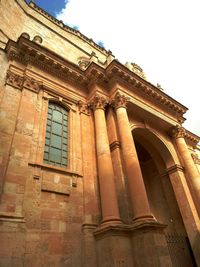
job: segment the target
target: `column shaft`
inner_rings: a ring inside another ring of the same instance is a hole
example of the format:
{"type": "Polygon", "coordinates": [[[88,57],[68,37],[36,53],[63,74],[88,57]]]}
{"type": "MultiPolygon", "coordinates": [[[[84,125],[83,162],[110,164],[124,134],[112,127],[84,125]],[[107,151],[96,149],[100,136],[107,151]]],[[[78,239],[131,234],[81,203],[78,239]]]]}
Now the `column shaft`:
{"type": "Polygon", "coordinates": [[[175,140],[178,151],[181,157],[185,168],[186,174],[194,195],[194,201],[196,205],[196,207],[198,211],[199,217],[200,215],[200,174],[195,164],[189,151],[183,135],[182,133],[181,135],[179,130],[179,135],[174,136],[176,137],[175,140]]]}
{"type": "MultiPolygon", "coordinates": [[[[118,93],[115,97],[115,105],[118,124],[120,137],[121,139],[122,150],[125,166],[126,172],[128,179],[129,188],[132,205],[134,217],[133,220],[154,218],[150,211],[149,203],[148,200],[145,187],[141,170],[136,150],[131,131],[127,113],[125,103],[120,101],[119,100],[120,95],[118,93]]],[[[123,98],[125,96],[121,96],[123,98]]]]}
{"type": "Polygon", "coordinates": [[[114,173],[111,158],[106,123],[104,110],[102,106],[97,105],[93,108],[94,110],[95,125],[96,137],[97,161],[98,161],[98,172],[100,189],[100,193],[102,213],[103,218],[102,223],[111,222],[115,222],[120,223],[121,221],[119,214],[116,191],[115,186],[114,177],[114,173]]]}

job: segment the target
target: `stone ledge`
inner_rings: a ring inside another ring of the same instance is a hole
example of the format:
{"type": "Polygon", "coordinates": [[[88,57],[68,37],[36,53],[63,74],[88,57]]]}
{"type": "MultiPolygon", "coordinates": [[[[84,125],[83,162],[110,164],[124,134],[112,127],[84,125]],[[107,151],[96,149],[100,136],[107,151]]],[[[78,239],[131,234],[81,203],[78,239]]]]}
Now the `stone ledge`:
{"type": "Polygon", "coordinates": [[[29,162],[28,165],[34,167],[40,168],[41,169],[45,169],[51,171],[58,172],[63,174],[67,174],[71,176],[82,177],[83,177],[83,174],[75,172],[71,170],[58,167],[51,165],[43,164],[39,163],[29,162]]]}
{"type": "Polygon", "coordinates": [[[14,222],[25,223],[25,220],[23,216],[18,216],[4,213],[0,213],[0,222],[14,222]]]}

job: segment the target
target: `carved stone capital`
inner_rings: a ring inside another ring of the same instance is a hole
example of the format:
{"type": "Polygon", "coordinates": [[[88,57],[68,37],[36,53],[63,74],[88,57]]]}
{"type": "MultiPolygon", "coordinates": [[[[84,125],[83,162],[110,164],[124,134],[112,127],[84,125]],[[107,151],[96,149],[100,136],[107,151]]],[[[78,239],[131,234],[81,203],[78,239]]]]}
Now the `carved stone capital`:
{"type": "Polygon", "coordinates": [[[170,136],[176,139],[177,138],[183,137],[184,138],[186,133],[185,128],[181,126],[177,125],[178,126],[173,127],[170,132],[170,136]]]}
{"type": "Polygon", "coordinates": [[[94,110],[98,109],[102,109],[104,110],[106,105],[108,104],[108,100],[103,96],[96,94],[91,100],[89,104],[90,107],[94,110]]]}
{"type": "Polygon", "coordinates": [[[88,104],[81,101],[79,101],[78,104],[79,112],[82,113],[87,114],[85,115],[90,115],[90,111],[89,106],[88,104]]]}
{"type": "Polygon", "coordinates": [[[16,88],[21,89],[22,89],[23,85],[24,79],[23,77],[15,73],[10,70],[7,71],[6,81],[5,83],[10,85],[16,88]]]}
{"type": "Polygon", "coordinates": [[[120,108],[121,107],[127,108],[126,107],[126,106],[129,100],[129,97],[125,96],[125,95],[118,92],[117,92],[115,96],[111,101],[111,105],[116,109],[120,108]]]}

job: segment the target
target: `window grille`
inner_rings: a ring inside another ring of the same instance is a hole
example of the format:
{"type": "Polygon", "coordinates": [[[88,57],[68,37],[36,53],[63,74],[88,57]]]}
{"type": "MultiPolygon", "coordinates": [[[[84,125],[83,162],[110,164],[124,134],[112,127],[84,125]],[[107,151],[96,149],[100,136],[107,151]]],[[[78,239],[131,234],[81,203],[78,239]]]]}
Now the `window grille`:
{"type": "Polygon", "coordinates": [[[48,108],[48,113],[46,131],[45,145],[44,154],[44,163],[58,166],[62,167],[66,167],[68,163],[68,118],[69,112],[61,106],[55,103],[50,102],[48,108]]]}

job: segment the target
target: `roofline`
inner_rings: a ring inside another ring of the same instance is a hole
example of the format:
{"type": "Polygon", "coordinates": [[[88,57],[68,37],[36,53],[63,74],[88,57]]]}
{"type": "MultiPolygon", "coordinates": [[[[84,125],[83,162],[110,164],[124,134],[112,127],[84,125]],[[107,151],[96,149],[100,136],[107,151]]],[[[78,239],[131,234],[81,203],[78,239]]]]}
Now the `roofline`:
{"type": "MultiPolygon", "coordinates": [[[[101,52],[107,55],[109,55],[113,53],[109,50],[106,50],[106,49],[100,46],[91,38],[89,38],[83,34],[78,30],[76,30],[67,25],[64,24],[63,21],[57,19],[53,16],[40,7],[38,6],[31,0],[29,4],[25,1],[27,0],[22,0],[27,6],[27,7],[31,8],[35,11],[49,20],[57,26],[64,30],[73,34],[85,41],[90,45],[91,45],[97,49],[101,52]]],[[[18,0],[14,0],[17,1],[18,3],[18,0]]],[[[112,55],[113,57],[115,56],[113,55],[112,55]]]]}

